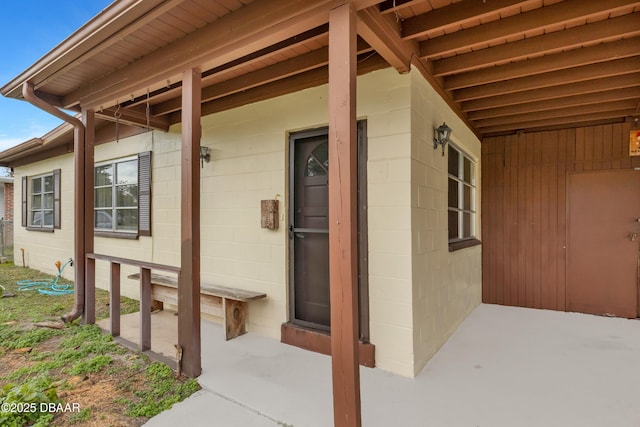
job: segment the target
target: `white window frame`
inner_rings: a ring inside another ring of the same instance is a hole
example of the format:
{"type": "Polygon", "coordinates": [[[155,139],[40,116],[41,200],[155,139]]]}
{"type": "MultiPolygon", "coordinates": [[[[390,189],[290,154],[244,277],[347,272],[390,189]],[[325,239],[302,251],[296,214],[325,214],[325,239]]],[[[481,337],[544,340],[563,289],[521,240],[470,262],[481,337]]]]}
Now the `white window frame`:
{"type": "Polygon", "coordinates": [[[55,185],[53,172],[42,174],[28,178],[28,191],[27,195],[28,205],[28,227],[32,228],[53,229],[55,224],[55,208],[54,204],[55,192],[55,185]],[[51,194],[52,204],[51,208],[44,208],[44,199],[46,194],[51,194]],[[44,179],[47,177],[51,177],[52,187],[51,191],[45,191],[44,184],[44,179]],[[52,225],[44,225],[45,212],[51,211],[52,225]],[[40,212],[41,220],[41,225],[33,224],[33,213],[40,212]],[[36,209],[33,208],[33,197],[39,195],[40,195],[40,208],[36,209]],[[33,193],[34,181],[40,180],[40,187],[41,191],[38,193],[33,193]]]}
{"type": "Polygon", "coordinates": [[[112,188],[111,195],[112,199],[110,208],[98,208],[94,199],[94,215],[93,219],[94,231],[97,233],[120,233],[134,235],[138,235],[138,226],[134,229],[129,230],[121,229],[117,229],[117,209],[136,210],[139,223],[139,205],[140,201],[139,186],[139,169],[138,156],[134,155],[95,163],[94,168],[94,175],[97,168],[110,165],[112,167],[113,179],[112,184],[98,186],[94,181],[94,192],[100,188],[112,188]],[[128,184],[117,184],[117,164],[136,160],[137,173],[136,184],[138,188],[135,207],[118,207],[116,203],[117,197],[116,187],[120,185],[130,185],[128,184]],[[103,211],[111,209],[112,225],[110,229],[104,228],[96,228],[95,215],[95,211],[103,211]]]}
{"type": "Polygon", "coordinates": [[[458,235],[455,237],[449,237],[449,243],[459,242],[463,241],[476,239],[476,220],[477,208],[476,204],[477,198],[477,189],[476,185],[477,179],[477,162],[468,154],[456,146],[450,143],[449,150],[455,150],[458,154],[458,172],[457,176],[450,173],[449,168],[449,163],[447,160],[447,165],[448,181],[453,180],[457,183],[458,193],[457,207],[449,207],[447,202],[447,208],[448,212],[457,212],[457,223],[458,235]],[[464,162],[465,158],[470,162],[472,170],[470,174],[471,182],[468,183],[464,181],[464,162]],[[464,187],[470,188],[470,209],[464,209],[464,187]],[[470,214],[469,236],[464,236],[464,214],[470,214]]]}

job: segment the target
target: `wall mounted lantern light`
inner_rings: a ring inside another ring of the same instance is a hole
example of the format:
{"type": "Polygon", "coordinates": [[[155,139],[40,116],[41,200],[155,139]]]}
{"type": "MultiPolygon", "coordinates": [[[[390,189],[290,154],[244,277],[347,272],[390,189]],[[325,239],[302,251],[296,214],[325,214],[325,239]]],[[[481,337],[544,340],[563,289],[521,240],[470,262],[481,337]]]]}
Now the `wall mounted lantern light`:
{"type": "Polygon", "coordinates": [[[448,142],[450,142],[449,138],[451,134],[452,130],[451,128],[447,126],[445,122],[435,130],[434,145],[434,149],[437,149],[438,145],[442,145],[442,156],[446,155],[445,154],[445,147],[448,142]]]}
{"type": "Polygon", "coordinates": [[[204,162],[205,162],[209,163],[211,159],[210,148],[205,146],[200,146],[200,153],[201,165],[202,169],[204,166],[204,162]]]}

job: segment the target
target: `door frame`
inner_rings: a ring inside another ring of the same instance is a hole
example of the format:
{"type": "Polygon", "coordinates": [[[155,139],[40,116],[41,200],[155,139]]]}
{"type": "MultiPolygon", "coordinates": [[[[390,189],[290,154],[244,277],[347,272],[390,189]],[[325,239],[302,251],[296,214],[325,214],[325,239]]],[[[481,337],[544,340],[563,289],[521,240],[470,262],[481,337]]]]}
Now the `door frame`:
{"type": "MultiPolygon", "coordinates": [[[[370,335],[369,319],[368,254],[367,189],[367,120],[358,120],[357,124],[358,164],[357,174],[358,178],[357,190],[358,196],[357,230],[358,240],[358,270],[359,292],[358,302],[359,310],[359,340],[368,344],[370,335]]],[[[328,126],[314,128],[293,132],[288,134],[289,163],[287,169],[289,177],[288,182],[288,211],[287,232],[293,224],[295,206],[294,202],[295,192],[295,176],[294,172],[295,162],[295,145],[297,140],[324,135],[328,135],[328,126]]],[[[289,322],[300,327],[329,333],[329,330],[318,329],[318,325],[294,318],[295,308],[295,276],[294,272],[295,260],[295,239],[291,239],[287,234],[288,245],[288,296],[289,300],[288,309],[289,322]]]]}

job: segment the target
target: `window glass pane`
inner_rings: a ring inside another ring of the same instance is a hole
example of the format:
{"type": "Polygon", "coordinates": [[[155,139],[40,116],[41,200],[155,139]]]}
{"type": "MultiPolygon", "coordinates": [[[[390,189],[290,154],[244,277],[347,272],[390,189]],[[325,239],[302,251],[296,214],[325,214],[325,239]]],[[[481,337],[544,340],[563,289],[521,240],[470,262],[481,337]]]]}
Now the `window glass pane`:
{"type": "Polygon", "coordinates": [[[459,152],[455,149],[449,145],[448,156],[448,173],[457,177],[459,175],[458,171],[459,167],[459,152]]]}
{"type": "Polygon", "coordinates": [[[137,194],[138,186],[134,184],[130,185],[121,185],[116,187],[116,207],[136,207],[138,195],[137,194]]]}
{"type": "Polygon", "coordinates": [[[31,212],[31,215],[30,222],[32,226],[38,226],[38,227],[42,225],[41,223],[42,219],[42,213],[39,211],[35,211],[37,212],[31,212]]]}
{"type": "Polygon", "coordinates": [[[138,226],[138,220],[137,216],[138,212],[137,209],[117,209],[117,215],[116,230],[136,231],[138,226]]]}
{"type": "Polygon", "coordinates": [[[457,181],[453,179],[449,178],[448,181],[448,207],[452,207],[457,208],[459,203],[458,198],[458,189],[459,185],[457,181]]]}
{"type": "Polygon", "coordinates": [[[111,165],[105,165],[103,166],[99,166],[95,168],[95,186],[99,186],[112,185],[113,181],[113,174],[111,165]]]}
{"type": "Polygon", "coordinates": [[[112,219],[111,210],[96,210],[95,212],[94,225],[96,229],[101,229],[112,230],[112,219]]]}
{"type": "Polygon", "coordinates": [[[137,161],[136,159],[116,164],[117,172],[117,177],[116,184],[137,184],[137,161]]]}
{"type": "Polygon", "coordinates": [[[41,178],[35,178],[31,180],[31,193],[33,194],[42,192],[42,187],[41,178]]]}
{"type": "Polygon", "coordinates": [[[47,194],[45,194],[42,196],[43,204],[43,208],[46,209],[53,209],[53,194],[51,193],[47,194]]]}
{"type": "Polygon", "coordinates": [[[448,213],[448,235],[449,239],[454,239],[458,238],[459,233],[458,230],[458,213],[457,211],[449,210],[448,213]]]}
{"type": "Polygon", "coordinates": [[[105,188],[99,188],[95,189],[95,207],[99,208],[108,207],[112,206],[112,187],[107,187],[105,188]]]}
{"type": "Polygon", "coordinates": [[[323,143],[314,150],[312,154],[313,154],[318,162],[323,166],[325,170],[328,170],[329,166],[328,153],[328,143],[323,143]]]}
{"type": "Polygon", "coordinates": [[[463,185],[463,192],[464,190],[463,199],[463,209],[469,211],[473,210],[472,209],[471,200],[471,193],[472,193],[471,189],[472,188],[467,185],[463,185]]]}
{"type": "Polygon", "coordinates": [[[35,210],[36,209],[41,209],[41,202],[42,204],[41,197],[43,196],[39,195],[33,195],[31,199],[31,209],[35,210]]]}
{"type": "Polygon", "coordinates": [[[467,213],[463,213],[463,238],[467,238],[472,237],[471,232],[471,214],[467,213]]]}
{"type": "Polygon", "coordinates": [[[473,164],[470,159],[466,158],[465,156],[463,160],[464,166],[464,174],[463,178],[466,183],[472,184],[474,183],[473,174],[473,164]]]}
{"type": "Polygon", "coordinates": [[[312,155],[307,158],[307,162],[305,172],[305,176],[320,176],[328,174],[322,166],[312,155]]]}
{"type": "Polygon", "coordinates": [[[51,175],[43,177],[44,185],[44,192],[53,192],[53,177],[54,176],[51,175]]]}
{"type": "Polygon", "coordinates": [[[49,210],[45,211],[44,212],[44,222],[43,226],[48,227],[52,227],[53,225],[53,211],[49,210]]]}

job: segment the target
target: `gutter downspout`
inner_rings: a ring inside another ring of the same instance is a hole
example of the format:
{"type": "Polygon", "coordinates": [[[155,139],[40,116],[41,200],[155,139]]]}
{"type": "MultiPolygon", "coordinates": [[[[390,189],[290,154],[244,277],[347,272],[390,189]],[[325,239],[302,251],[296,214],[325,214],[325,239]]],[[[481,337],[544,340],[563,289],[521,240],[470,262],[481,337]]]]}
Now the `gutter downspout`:
{"type": "Polygon", "coordinates": [[[75,213],[74,224],[74,247],[75,275],[74,282],[76,286],[75,295],[75,303],[72,311],[62,317],[63,322],[70,322],[80,317],[84,313],[85,297],[85,237],[84,197],[85,191],[84,185],[85,151],[85,127],[81,120],[69,115],[38,97],[35,93],[33,83],[24,82],[22,89],[23,97],[34,106],[53,115],[74,126],[74,157],[75,179],[74,209],[75,213]]]}

